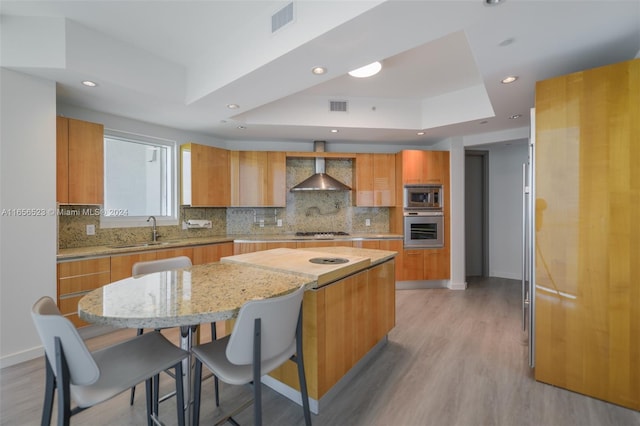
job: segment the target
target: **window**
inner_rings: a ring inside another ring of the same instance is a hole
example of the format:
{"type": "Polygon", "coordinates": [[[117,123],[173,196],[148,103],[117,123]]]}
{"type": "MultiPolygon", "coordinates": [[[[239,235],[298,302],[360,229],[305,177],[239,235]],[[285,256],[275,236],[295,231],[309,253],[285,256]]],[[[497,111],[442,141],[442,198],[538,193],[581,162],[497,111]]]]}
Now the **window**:
{"type": "Polygon", "coordinates": [[[160,225],[176,225],[178,221],[177,217],[176,176],[176,142],[130,134],[122,134],[112,131],[107,131],[104,140],[105,175],[104,184],[104,206],[101,217],[101,228],[121,227],[146,226],[148,216],[155,216],[160,225]]]}

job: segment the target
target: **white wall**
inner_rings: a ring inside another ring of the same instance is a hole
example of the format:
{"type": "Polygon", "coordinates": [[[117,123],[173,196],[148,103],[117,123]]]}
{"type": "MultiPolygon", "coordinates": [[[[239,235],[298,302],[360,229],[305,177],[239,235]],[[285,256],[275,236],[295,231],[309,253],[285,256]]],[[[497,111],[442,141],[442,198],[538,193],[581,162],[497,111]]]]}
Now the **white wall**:
{"type": "Polygon", "coordinates": [[[527,141],[520,140],[509,145],[503,145],[489,148],[489,275],[493,277],[520,279],[522,263],[521,255],[522,237],[521,223],[522,219],[522,164],[527,161],[528,153],[527,141]]]}
{"type": "Polygon", "coordinates": [[[56,298],[56,248],[57,242],[55,209],[56,179],[56,95],[54,82],[36,78],[2,68],[0,72],[1,113],[0,120],[0,209],[3,213],[0,220],[0,368],[42,355],[41,345],[30,316],[31,307],[39,297],[47,295],[56,298]],[[37,216],[15,216],[13,209],[36,209],[37,216]]]}

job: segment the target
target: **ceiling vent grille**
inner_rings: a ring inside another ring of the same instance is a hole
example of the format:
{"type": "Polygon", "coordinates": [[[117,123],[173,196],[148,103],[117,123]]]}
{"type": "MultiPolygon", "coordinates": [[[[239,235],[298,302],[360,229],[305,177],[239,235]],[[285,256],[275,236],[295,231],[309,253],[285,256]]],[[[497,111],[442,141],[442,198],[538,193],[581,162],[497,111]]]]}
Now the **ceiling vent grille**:
{"type": "Polygon", "coordinates": [[[334,112],[347,112],[348,108],[348,106],[347,101],[329,101],[329,111],[334,112]]]}
{"type": "Polygon", "coordinates": [[[293,2],[291,2],[278,11],[272,15],[271,20],[271,28],[272,33],[274,33],[281,28],[287,24],[293,21],[293,12],[294,14],[293,2]]]}

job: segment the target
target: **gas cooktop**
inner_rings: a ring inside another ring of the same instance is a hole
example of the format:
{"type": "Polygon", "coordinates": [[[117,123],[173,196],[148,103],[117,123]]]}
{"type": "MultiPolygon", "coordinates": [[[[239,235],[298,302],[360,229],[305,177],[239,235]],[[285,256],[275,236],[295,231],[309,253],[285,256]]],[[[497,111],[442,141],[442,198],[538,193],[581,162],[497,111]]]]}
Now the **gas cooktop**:
{"type": "Polygon", "coordinates": [[[336,236],[348,236],[349,234],[345,232],[341,231],[315,231],[313,232],[296,232],[295,236],[302,237],[327,238],[332,238],[336,236]]]}

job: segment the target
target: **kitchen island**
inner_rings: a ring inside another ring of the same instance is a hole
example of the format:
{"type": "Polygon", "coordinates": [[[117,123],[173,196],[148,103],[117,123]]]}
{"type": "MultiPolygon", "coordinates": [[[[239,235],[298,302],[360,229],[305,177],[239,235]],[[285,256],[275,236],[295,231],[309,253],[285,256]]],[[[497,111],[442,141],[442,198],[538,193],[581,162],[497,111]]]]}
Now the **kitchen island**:
{"type": "MultiPolygon", "coordinates": [[[[305,367],[311,410],[318,414],[323,402],[328,400],[343,387],[350,377],[356,374],[364,363],[385,345],[387,333],[395,326],[395,259],[396,252],[348,247],[320,247],[307,249],[276,249],[221,258],[222,263],[239,263],[281,272],[285,271],[314,279],[315,285],[305,293],[303,301],[303,342],[305,367]],[[324,272],[308,261],[316,258],[347,259],[346,264],[330,263],[324,272]]],[[[262,379],[264,383],[296,402],[300,402],[296,365],[289,361],[262,379]]]]}

